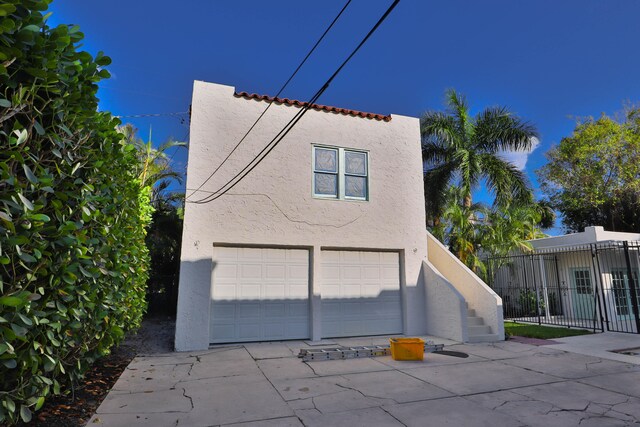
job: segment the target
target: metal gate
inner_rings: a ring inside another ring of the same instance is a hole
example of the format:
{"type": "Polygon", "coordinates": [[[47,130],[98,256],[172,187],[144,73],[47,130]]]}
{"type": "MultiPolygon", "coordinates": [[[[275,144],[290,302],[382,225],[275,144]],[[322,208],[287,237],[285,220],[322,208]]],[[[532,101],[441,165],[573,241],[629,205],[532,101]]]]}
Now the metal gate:
{"type": "Polygon", "coordinates": [[[639,296],[640,242],[608,242],[595,244],[539,250],[531,253],[489,258],[487,262],[488,283],[503,299],[504,319],[589,329],[595,331],[611,331],[633,333],[640,333],[639,296]]]}

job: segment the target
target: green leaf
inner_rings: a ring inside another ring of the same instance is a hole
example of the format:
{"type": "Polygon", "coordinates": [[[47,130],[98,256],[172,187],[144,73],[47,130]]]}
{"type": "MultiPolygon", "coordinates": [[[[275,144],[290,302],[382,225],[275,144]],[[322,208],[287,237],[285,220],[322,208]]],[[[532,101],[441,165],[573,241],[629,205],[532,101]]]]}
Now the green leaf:
{"type": "Polygon", "coordinates": [[[11,102],[9,100],[0,98],[0,107],[2,107],[7,108],[11,106],[11,102]]]}
{"type": "Polygon", "coordinates": [[[32,24],[33,25],[28,25],[22,28],[23,31],[29,31],[36,32],[40,30],[40,27],[32,24]]]}
{"type": "Polygon", "coordinates": [[[50,217],[48,215],[44,214],[35,214],[28,216],[32,219],[36,221],[48,222],[50,221],[50,217]]]}
{"type": "Polygon", "coordinates": [[[20,416],[22,420],[26,423],[30,422],[32,418],[32,414],[30,409],[26,406],[25,405],[21,405],[20,412],[20,416]]]}
{"type": "Polygon", "coordinates": [[[16,8],[15,5],[11,4],[3,4],[1,5],[0,6],[0,16],[6,16],[14,12],[15,12],[16,8]]]}
{"type": "Polygon", "coordinates": [[[8,349],[9,348],[7,344],[5,343],[0,343],[0,355],[6,352],[8,349]]]}
{"type": "Polygon", "coordinates": [[[34,207],[32,203],[20,193],[18,193],[18,196],[25,206],[26,209],[29,210],[34,210],[34,207]]]}
{"type": "Polygon", "coordinates": [[[13,400],[7,397],[5,400],[6,405],[7,409],[11,412],[14,412],[15,410],[15,404],[13,400]]]}
{"type": "Polygon", "coordinates": [[[28,137],[28,133],[26,129],[21,129],[23,130],[15,130],[14,132],[17,136],[17,145],[19,145],[23,143],[28,137]]]}
{"type": "MultiPolygon", "coordinates": [[[[44,368],[45,372],[50,372],[54,369],[56,364],[55,360],[48,355],[49,354],[44,354],[44,368]]],[[[55,389],[56,381],[55,383],[54,381],[54,391],[55,389]]],[[[60,392],[56,392],[57,395],[60,392]]]]}
{"type": "Polygon", "coordinates": [[[7,213],[0,211],[0,219],[11,222],[12,220],[10,216],[7,213]]]}
{"type": "Polygon", "coordinates": [[[13,369],[17,367],[17,363],[15,359],[4,359],[6,360],[2,360],[2,364],[9,369],[13,369]]]}
{"type": "Polygon", "coordinates": [[[32,326],[33,324],[32,320],[25,316],[21,313],[18,313],[18,317],[23,321],[23,323],[29,326],[32,326]]]}
{"type": "Polygon", "coordinates": [[[37,133],[41,136],[45,135],[45,131],[41,124],[38,121],[34,121],[34,128],[35,128],[37,133]]]}
{"type": "Polygon", "coordinates": [[[16,336],[23,337],[27,334],[28,331],[27,328],[25,328],[16,324],[12,323],[11,326],[11,328],[16,335],[16,336]]]}
{"type": "Polygon", "coordinates": [[[33,256],[24,252],[22,252],[19,254],[19,258],[25,262],[30,263],[38,262],[37,261],[37,259],[33,256]]]}
{"type": "Polygon", "coordinates": [[[37,184],[38,183],[38,179],[34,174],[33,172],[27,164],[23,164],[23,168],[26,176],[29,181],[33,184],[37,184]]]}
{"type": "Polygon", "coordinates": [[[40,396],[37,401],[35,406],[35,410],[38,411],[40,409],[41,409],[45,402],[45,400],[44,396],[40,396]]]}
{"type": "Polygon", "coordinates": [[[0,297],[0,305],[10,306],[11,307],[16,307],[22,304],[24,301],[20,298],[13,296],[2,296],[4,297],[0,297]]]}

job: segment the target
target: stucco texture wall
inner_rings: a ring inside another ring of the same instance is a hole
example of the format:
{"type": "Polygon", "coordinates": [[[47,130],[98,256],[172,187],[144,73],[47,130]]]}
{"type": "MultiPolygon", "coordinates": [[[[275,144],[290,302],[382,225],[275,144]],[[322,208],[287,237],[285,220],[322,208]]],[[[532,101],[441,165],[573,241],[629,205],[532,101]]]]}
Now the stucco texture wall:
{"type": "MultiPolygon", "coordinates": [[[[424,291],[419,276],[422,263],[427,257],[419,119],[393,115],[389,122],[311,109],[266,159],[232,190],[212,203],[204,204],[191,203],[219,188],[246,165],[285,125],[301,108],[275,103],[235,153],[210,181],[194,193],[228,154],[266,107],[268,102],[234,96],[234,87],[196,81],[194,85],[187,176],[187,200],[185,211],[176,338],[177,350],[207,348],[209,333],[208,329],[213,245],[220,244],[307,247],[312,255],[310,286],[312,309],[317,311],[319,269],[315,268],[324,248],[355,248],[393,250],[401,253],[401,284],[404,312],[404,333],[419,334],[426,332],[424,310],[424,291]],[[369,152],[369,201],[324,200],[312,196],[312,148],[314,144],[364,150],[369,152]]],[[[313,339],[320,333],[315,318],[313,339]]]]}

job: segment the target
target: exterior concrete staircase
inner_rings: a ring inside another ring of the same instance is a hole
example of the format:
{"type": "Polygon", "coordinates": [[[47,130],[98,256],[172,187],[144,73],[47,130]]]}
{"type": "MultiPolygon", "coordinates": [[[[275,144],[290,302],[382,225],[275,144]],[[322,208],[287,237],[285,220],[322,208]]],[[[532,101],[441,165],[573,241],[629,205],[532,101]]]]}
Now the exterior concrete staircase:
{"type": "Polygon", "coordinates": [[[467,320],[468,338],[468,342],[472,343],[487,342],[494,342],[499,341],[498,334],[492,333],[491,327],[485,324],[484,319],[476,314],[476,309],[468,309],[468,301],[467,304],[467,320]]]}

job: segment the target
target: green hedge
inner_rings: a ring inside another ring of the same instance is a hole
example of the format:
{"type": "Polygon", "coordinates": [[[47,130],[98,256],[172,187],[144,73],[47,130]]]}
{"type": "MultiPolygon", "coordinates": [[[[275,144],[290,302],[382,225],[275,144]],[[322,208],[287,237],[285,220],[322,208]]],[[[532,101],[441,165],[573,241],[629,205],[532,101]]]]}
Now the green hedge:
{"type": "Polygon", "coordinates": [[[145,309],[144,296],[147,276],[148,254],[144,243],[145,227],[150,220],[149,190],[141,187],[137,178],[138,165],[133,147],[125,143],[115,127],[119,122],[107,113],[97,112],[97,82],[110,76],[103,68],[111,61],[100,53],[95,58],[77,48],[83,36],[78,28],[64,25],[50,29],[43,14],[51,0],[5,0],[0,6],[0,296],[0,423],[30,420],[32,411],[39,409],[48,395],[63,392],[65,385],[77,380],[91,363],[103,355],[122,338],[126,330],[138,326],[145,309]]]}

